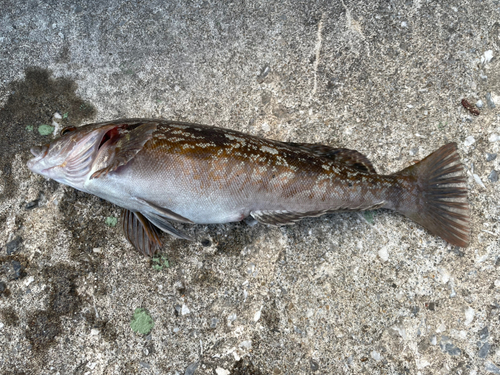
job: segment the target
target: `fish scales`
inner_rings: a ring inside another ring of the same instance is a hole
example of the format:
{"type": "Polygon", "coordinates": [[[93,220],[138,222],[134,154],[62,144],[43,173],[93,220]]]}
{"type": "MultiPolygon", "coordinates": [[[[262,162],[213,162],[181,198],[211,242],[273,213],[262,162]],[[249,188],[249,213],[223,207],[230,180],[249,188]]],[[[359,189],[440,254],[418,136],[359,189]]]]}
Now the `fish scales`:
{"type": "Polygon", "coordinates": [[[341,210],[363,210],[381,207],[397,211],[417,222],[449,242],[464,247],[469,241],[470,221],[463,169],[454,144],[445,145],[422,161],[392,175],[377,174],[370,161],[357,151],[314,144],[289,143],[266,139],[223,128],[151,119],[127,119],[62,130],[62,136],[46,146],[31,149],[35,157],[27,164],[31,170],[83,191],[96,195],[120,206],[130,212],[123,215],[123,226],[127,237],[140,252],[153,255],[162,246],[156,233],[159,229],[181,238],[189,238],[171,226],[170,221],[205,224],[239,221],[250,215],[263,223],[277,225],[290,224],[304,217],[310,217],[341,210]]]}
{"type": "MultiPolygon", "coordinates": [[[[385,182],[394,178],[367,174],[351,168],[340,168],[333,162],[304,151],[279,143],[243,134],[233,134],[208,128],[186,128],[174,131],[167,125],[161,125],[155,132],[152,139],[136,157],[137,163],[144,162],[136,170],[147,171],[146,165],[154,161],[159,164],[152,172],[170,177],[181,164],[185,178],[177,189],[191,188],[199,196],[209,196],[216,200],[212,193],[215,189],[222,199],[230,198],[245,211],[241,214],[247,216],[253,210],[303,210],[307,211],[330,210],[369,207],[381,202],[380,195],[387,185],[385,182]],[[170,134],[183,138],[171,141],[170,134]],[[176,155],[175,160],[170,159],[169,155],[176,155]]],[[[147,179],[152,176],[143,176],[147,179]]]]}

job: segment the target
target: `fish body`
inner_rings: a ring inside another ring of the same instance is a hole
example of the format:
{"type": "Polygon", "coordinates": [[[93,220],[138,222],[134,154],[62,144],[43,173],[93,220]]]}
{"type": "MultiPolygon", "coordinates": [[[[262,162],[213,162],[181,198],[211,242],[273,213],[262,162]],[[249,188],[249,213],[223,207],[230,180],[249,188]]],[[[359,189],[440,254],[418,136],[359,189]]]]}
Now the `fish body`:
{"type": "Polygon", "coordinates": [[[153,255],[161,245],[157,228],[180,238],[190,239],[172,226],[170,222],[209,224],[239,221],[250,215],[262,223],[277,225],[290,224],[300,219],[337,211],[385,208],[402,213],[453,244],[465,247],[469,239],[469,215],[461,163],[454,144],[446,145],[419,163],[393,175],[378,175],[367,157],[356,151],[315,144],[288,143],[261,138],[232,130],[202,125],[150,119],[126,119],[63,130],[61,137],[41,148],[32,148],[34,158],[28,162],[28,167],[33,171],[85,192],[96,195],[124,208],[123,225],[127,237],[138,250],[147,255],[153,255]]]}

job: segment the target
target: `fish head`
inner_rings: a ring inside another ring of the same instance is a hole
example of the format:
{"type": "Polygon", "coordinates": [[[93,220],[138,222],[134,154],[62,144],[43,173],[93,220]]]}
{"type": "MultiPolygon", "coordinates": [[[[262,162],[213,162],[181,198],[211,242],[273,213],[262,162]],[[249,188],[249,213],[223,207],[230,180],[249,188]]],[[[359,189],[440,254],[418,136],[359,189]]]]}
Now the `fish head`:
{"type": "Polygon", "coordinates": [[[105,123],[88,125],[77,128],[64,128],[61,132],[61,136],[46,145],[34,147],[30,150],[34,157],[27,164],[28,168],[33,172],[55,180],[61,183],[77,188],[82,189],[83,185],[92,169],[92,166],[96,158],[100,147],[111,138],[115,138],[121,128],[126,125],[105,123]]]}

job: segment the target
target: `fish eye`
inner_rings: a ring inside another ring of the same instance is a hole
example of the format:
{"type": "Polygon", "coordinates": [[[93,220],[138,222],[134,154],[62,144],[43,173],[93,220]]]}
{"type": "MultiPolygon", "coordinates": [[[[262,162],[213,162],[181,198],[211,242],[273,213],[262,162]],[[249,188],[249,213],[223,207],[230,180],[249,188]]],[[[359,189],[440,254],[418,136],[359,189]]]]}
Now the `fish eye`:
{"type": "Polygon", "coordinates": [[[77,129],[75,128],[77,127],[67,127],[63,128],[60,132],[60,136],[63,136],[70,132],[71,132],[77,129]]]}

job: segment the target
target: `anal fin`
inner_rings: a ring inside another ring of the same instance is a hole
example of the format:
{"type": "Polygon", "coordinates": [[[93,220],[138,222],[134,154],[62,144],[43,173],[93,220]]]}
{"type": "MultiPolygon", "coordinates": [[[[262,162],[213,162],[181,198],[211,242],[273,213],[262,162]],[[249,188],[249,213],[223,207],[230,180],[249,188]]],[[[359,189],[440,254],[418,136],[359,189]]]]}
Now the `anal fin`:
{"type": "Polygon", "coordinates": [[[298,221],[304,218],[322,216],[322,215],[336,212],[361,211],[381,208],[385,203],[385,201],[380,201],[370,204],[366,204],[356,207],[340,207],[332,209],[324,210],[300,212],[294,212],[283,210],[261,210],[253,211],[249,214],[260,223],[277,226],[293,224],[298,221]]]}
{"type": "Polygon", "coordinates": [[[276,226],[293,224],[303,218],[308,217],[318,217],[329,212],[325,210],[320,211],[300,212],[293,212],[281,210],[281,211],[263,211],[253,211],[249,214],[260,223],[265,224],[274,225],[276,226]]]}

